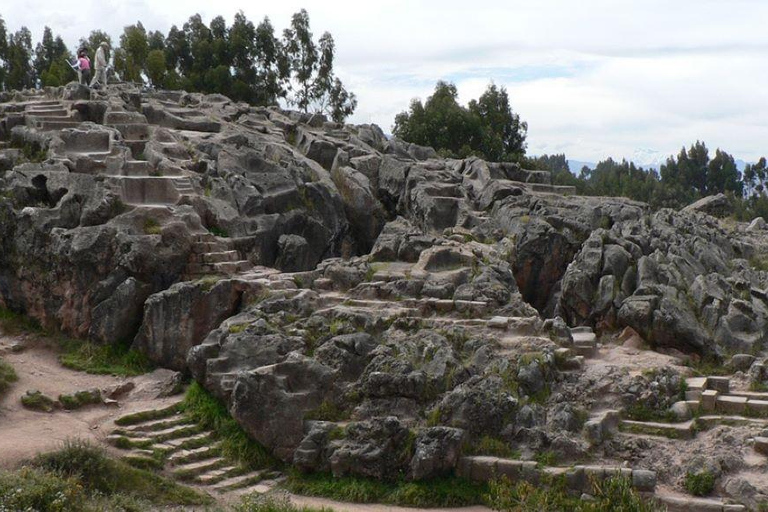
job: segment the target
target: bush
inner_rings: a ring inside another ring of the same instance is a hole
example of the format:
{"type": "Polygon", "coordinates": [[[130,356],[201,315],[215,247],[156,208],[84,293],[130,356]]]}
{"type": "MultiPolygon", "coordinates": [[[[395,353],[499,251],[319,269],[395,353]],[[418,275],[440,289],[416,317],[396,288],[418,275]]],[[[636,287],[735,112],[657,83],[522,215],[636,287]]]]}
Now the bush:
{"type": "Polygon", "coordinates": [[[12,366],[1,358],[0,359],[0,396],[9,389],[12,383],[17,381],[18,377],[15,371],[12,366]]]}
{"type": "Polygon", "coordinates": [[[23,406],[29,409],[45,412],[52,412],[55,407],[55,403],[53,399],[36,390],[32,391],[31,390],[26,392],[26,394],[21,397],[21,402],[23,406]]]}
{"type": "Polygon", "coordinates": [[[5,334],[10,335],[14,335],[22,333],[34,333],[41,334],[43,331],[40,325],[37,321],[19,313],[14,312],[8,309],[0,308],[0,327],[5,334]]]}
{"type": "Polygon", "coordinates": [[[75,440],[66,442],[60,450],[38,456],[31,464],[38,469],[70,479],[74,479],[91,495],[124,495],[142,499],[158,505],[197,505],[210,503],[211,499],[205,495],[160,476],[150,471],[135,468],[125,462],[109,458],[104,450],[87,442],[75,440]]]}
{"type": "Polygon", "coordinates": [[[687,491],[693,495],[698,496],[704,496],[708,495],[713,491],[715,483],[715,478],[713,474],[705,469],[696,473],[688,472],[685,477],[684,486],[687,491]]]}
{"type": "Polygon", "coordinates": [[[75,478],[65,477],[39,470],[28,468],[24,468],[17,472],[0,472],[0,510],[6,511],[60,511],[83,510],[84,494],[82,487],[75,478]]]}

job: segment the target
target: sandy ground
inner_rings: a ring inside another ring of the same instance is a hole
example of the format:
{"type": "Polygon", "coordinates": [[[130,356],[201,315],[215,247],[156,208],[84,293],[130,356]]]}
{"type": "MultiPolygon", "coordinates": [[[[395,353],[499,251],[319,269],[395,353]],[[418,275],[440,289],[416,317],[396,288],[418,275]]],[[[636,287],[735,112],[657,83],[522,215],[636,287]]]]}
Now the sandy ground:
{"type": "Polygon", "coordinates": [[[8,349],[13,339],[0,335],[0,355],[14,367],[19,379],[0,400],[0,468],[11,469],[39,453],[56,449],[67,439],[81,439],[101,441],[114,426],[113,419],[131,412],[159,407],[178,401],[180,397],[159,399],[154,399],[148,390],[157,381],[157,374],[126,379],[112,376],[92,375],[67,369],[60,365],[55,352],[37,338],[25,338],[26,349],[15,354],[8,349]],[[119,400],[117,406],[90,406],[71,412],[60,410],[50,413],[28,410],[21,405],[20,398],[28,390],[38,390],[55,399],[59,394],[95,388],[108,388],[126,381],[131,379],[136,385],[136,391],[130,393],[125,401],[119,400]]]}

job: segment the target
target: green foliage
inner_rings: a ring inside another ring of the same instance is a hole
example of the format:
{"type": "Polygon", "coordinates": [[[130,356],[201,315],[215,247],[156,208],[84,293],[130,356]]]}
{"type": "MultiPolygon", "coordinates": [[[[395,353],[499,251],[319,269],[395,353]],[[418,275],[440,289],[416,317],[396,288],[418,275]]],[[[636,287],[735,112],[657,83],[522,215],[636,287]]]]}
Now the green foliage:
{"type": "Polygon", "coordinates": [[[670,410],[659,410],[653,409],[644,404],[640,403],[627,407],[624,411],[624,416],[628,419],[636,421],[642,421],[646,422],[653,421],[667,422],[670,423],[675,421],[676,417],[670,410]]]}
{"type": "Polygon", "coordinates": [[[27,393],[21,397],[21,402],[23,406],[29,409],[44,412],[53,412],[55,404],[54,400],[38,391],[27,391],[27,393]]]}
{"type": "Polygon", "coordinates": [[[465,451],[471,455],[479,455],[494,456],[509,459],[519,459],[520,453],[512,448],[508,442],[485,434],[484,436],[468,447],[465,451]]]}
{"type": "Polygon", "coordinates": [[[306,474],[292,473],[284,485],[291,492],[303,495],[320,496],[340,501],[360,503],[381,503],[401,506],[424,507],[439,507],[443,508],[475,505],[480,503],[483,495],[487,490],[486,486],[455,477],[447,477],[417,482],[409,482],[402,480],[390,482],[351,476],[337,478],[329,474],[321,473],[306,474]]]}
{"type": "Polygon", "coordinates": [[[4,308],[0,308],[0,328],[6,335],[16,335],[21,333],[42,334],[43,330],[39,323],[35,320],[19,313],[4,308]]]}
{"type": "Polygon", "coordinates": [[[13,367],[9,363],[5,361],[0,356],[0,397],[10,388],[11,384],[17,381],[18,377],[13,367]]]}
{"type": "Polygon", "coordinates": [[[143,230],[145,234],[150,235],[156,235],[161,233],[162,229],[160,223],[156,219],[152,218],[146,218],[143,224],[143,230]]]}
{"type": "Polygon", "coordinates": [[[691,472],[687,472],[684,482],[685,489],[690,493],[696,496],[704,496],[708,495],[713,491],[715,483],[715,478],[713,474],[707,470],[703,470],[695,473],[691,472]]]}
{"type": "Polygon", "coordinates": [[[195,381],[188,389],[181,409],[192,418],[204,429],[211,429],[221,441],[221,451],[223,456],[228,457],[249,468],[256,469],[274,467],[277,463],[264,447],[249,437],[242,428],[230,415],[225,405],[209,393],[201,386],[195,381]]]}
{"type": "Polygon", "coordinates": [[[45,26],[43,35],[42,42],[37,45],[35,51],[35,58],[33,64],[35,76],[40,78],[43,86],[60,86],[76,79],[76,74],[71,67],[65,61],[73,62],[73,57],[59,35],[54,38],[50,28],[45,26]]]}
{"type": "MultiPolygon", "coordinates": [[[[71,482],[77,482],[87,497],[123,495],[138,498],[156,505],[205,505],[212,501],[208,496],[164,478],[150,471],[135,468],[124,462],[109,458],[103,449],[83,441],[67,441],[62,448],[57,451],[38,456],[32,463],[33,467],[45,474],[54,475],[71,482]]],[[[80,507],[60,510],[83,510],[80,507]]]]}
{"type": "Polygon", "coordinates": [[[472,100],[467,108],[458,104],[458,92],[454,84],[439,81],[432,96],[428,97],[424,104],[419,100],[412,101],[409,110],[396,115],[393,133],[405,141],[432,147],[442,155],[448,157],[464,157],[475,155],[497,161],[517,161],[525,155],[527,124],[520,121],[519,116],[512,111],[505,88],[497,88],[492,82],[478,100],[472,100]]]}
{"type": "Polygon", "coordinates": [[[489,491],[485,497],[486,504],[495,510],[506,512],[538,512],[542,511],[573,512],[612,512],[616,511],[637,512],[659,512],[666,509],[650,501],[644,501],[632,487],[630,480],[625,478],[611,478],[599,483],[594,483],[593,501],[582,501],[578,495],[569,495],[562,480],[555,480],[549,487],[535,486],[526,482],[513,484],[505,477],[489,484],[489,491]]]}
{"type": "Polygon", "coordinates": [[[59,358],[61,363],[66,367],[92,374],[104,374],[124,376],[134,376],[143,374],[152,370],[153,366],[147,357],[142,353],[130,348],[129,344],[124,342],[102,345],[80,340],[66,339],[60,342],[63,352],[59,358]]]}
{"type": "Polygon", "coordinates": [[[84,506],[86,499],[83,489],[75,478],[62,477],[57,474],[29,468],[24,468],[16,472],[0,472],[0,510],[17,511],[39,511],[62,512],[74,510],[89,510],[84,506]]]}
{"type": "Polygon", "coordinates": [[[224,238],[228,238],[229,236],[228,232],[224,229],[213,226],[213,227],[208,228],[208,231],[212,234],[218,237],[224,238]]]}
{"type": "Polygon", "coordinates": [[[69,394],[60,394],[58,399],[64,409],[69,410],[75,410],[87,405],[101,403],[101,396],[99,390],[95,390],[91,391],[79,391],[69,394]]]}

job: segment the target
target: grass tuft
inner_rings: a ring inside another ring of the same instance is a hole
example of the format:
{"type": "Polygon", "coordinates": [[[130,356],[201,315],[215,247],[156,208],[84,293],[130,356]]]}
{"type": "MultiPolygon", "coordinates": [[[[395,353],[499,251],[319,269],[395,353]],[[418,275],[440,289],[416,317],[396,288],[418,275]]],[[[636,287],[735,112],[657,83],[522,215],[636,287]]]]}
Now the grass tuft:
{"type": "Polygon", "coordinates": [[[0,472],[0,510],[79,511],[87,512],[110,511],[139,512],[167,505],[208,505],[213,502],[210,497],[195,490],[182,486],[151,471],[135,468],[122,461],[109,458],[104,450],[86,442],[78,441],[68,441],[57,451],[38,456],[19,471],[11,472],[0,472]]]}
{"type": "Polygon", "coordinates": [[[39,323],[35,320],[22,314],[4,308],[0,308],[0,328],[6,335],[15,335],[25,333],[43,334],[43,330],[39,323]]]}
{"type": "Polygon", "coordinates": [[[162,232],[162,228],[160,224],[156,219],[152,218],[146,218],[143,225],[143,230],[145,234],[150,235],[157,235],[162,232]]]}
{"type": "Polygon", "coordinates": [[[145,355],[133,349],[126,343],[120,343],[104,345],[98,345],[90,342],[68,339],[60,342],[64,352],[60,357],[60,361],[65,367],[92,374],[105,374],[123,376],[134,376],[143,374],[152,370],[153,366],[145,355]]]}
{"type": "Polygon", "coordinates": [[[694,473],[688,472],[686,475],[684,482],[685,489],[694,496],[704,496],[708,495],[713,491],[715,483],[715,478],[713,474],[706,470],[694,473]]]}
{"type": "Polygon", "coordinates": [[[549,487],[536,487],[527,482],[513,484],[505,477],[489,484],[490,491],[485,495],[485,503],[495,510],[506,512],[538,512],[545,511],[602,512],[627,511],[636,512],[659,512],[667,509],[649,501],[645,502],[633,488],[628,478],[613,478],[594,484],[593,500],[585,501],[578,496],[569,495],[562,479],[555,480],[549,487]]]}
{"type": "Polygon", "coordinates": [[[11,384],[17,381],[18,377],[15,371],[11,365],[5,361],[0,357],[0,397],[10,388],[11,384]]]}

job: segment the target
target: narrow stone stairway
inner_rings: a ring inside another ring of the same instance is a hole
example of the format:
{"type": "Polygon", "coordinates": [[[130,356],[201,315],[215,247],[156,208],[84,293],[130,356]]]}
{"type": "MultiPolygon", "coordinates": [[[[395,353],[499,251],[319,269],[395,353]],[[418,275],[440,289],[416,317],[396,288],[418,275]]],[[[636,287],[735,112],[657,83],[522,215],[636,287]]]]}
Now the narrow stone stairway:
{"type": "Polygon", "coordinates": [[[272,470],[253,470],[243,467],[222,454],[221,444],[213,431],[205,429],[181,411],[181,404],[177,403],[165,409],[139,412],[118,418],[115,422],[118,426],[105,438],[108,443],[124,452],[123,460],[138,466],[162,467],[162,471],[172,478],[184,484],[201,488],[207,492],[219,494],[230,493],[237,495],[257,492],[262,493],[267,492],[277,484],[282,475],[272,470]]]}

